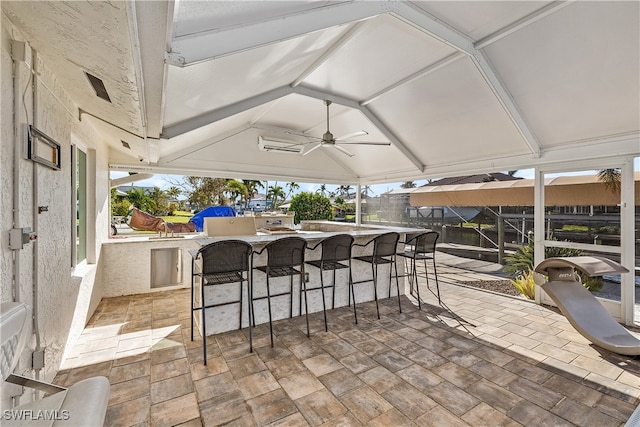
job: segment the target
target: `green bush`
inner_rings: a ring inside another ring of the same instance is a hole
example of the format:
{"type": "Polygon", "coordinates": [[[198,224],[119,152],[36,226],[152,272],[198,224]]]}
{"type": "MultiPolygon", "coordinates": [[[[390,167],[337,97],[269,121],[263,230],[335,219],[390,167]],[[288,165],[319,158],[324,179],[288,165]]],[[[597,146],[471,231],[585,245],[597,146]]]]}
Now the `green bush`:
{"type": "Polygon", "coordinates": [[[333,220],[333,210],[330,199],[320,194],[308,192],[302,192],[292,197],[289,210],[295,212],[294,223],[298,224],[303,220],[333,220]]]}
{"type": "Polygon", "coordinates": [[[526,296],[527,298],[532,300],[535,299],[535,287],[534,276],[533,272],[530,270],[523,273],[514,279],[511,280],[512,285],[522,294],[526,296]]]}
{"type": "MultiPolygon", "coordinates": [[[[520,247],[514,254],[505,257],[507,264],[503,270],[513,278],[512,284],[521,291],[524,295],[529,296],[516,285],[516,281],[527,286],[529,280],[533,281],[533,274],[531,274],[534,268],[534,249],[533,242],[529,242],[528,245],[520,247]]],[[[582,255],[582,251],[578,249],[555,247],[545,247],[545,259],[555,257],[565,257],[578,256],[582,255]]],[[[577,270],[577,272],[581,279],[583,286],[592,292],[601,290],[604,283],[601,277],[592,278],[577,270]]]]}
{"type": "MultiPolygon", "coordinates": [[[[534,246],[532,240],[525,246],[519,247],[514,254],[504,257],[507,264],[504,269],[505,272],[514,278],[534,269],[534,246]]],[[[578,249],[555,247],[545,247],[545,258],[579,256],[583,253],[578,249]]]]}
{"type": "Polygon", "coordinates": [[[129,211],[129,206],[130,208],[131,204],[129,200],[125,198],[118,201],[114,204],[112,206],[112,216],[127,216],[129,211]]]}

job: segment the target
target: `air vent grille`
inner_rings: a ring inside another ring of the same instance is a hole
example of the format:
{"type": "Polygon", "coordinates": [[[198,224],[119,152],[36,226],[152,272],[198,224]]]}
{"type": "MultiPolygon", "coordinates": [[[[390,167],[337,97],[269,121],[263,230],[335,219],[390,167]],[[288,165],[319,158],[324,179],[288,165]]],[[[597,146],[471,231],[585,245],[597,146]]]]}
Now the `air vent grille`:
{"type": "Polygon", "coordinates": [[[87,77],[96,94],[96,96],[110,103],[112,102],[105,87],[103,81],[99,78],[85,71],[85,74],[87,77]]]}

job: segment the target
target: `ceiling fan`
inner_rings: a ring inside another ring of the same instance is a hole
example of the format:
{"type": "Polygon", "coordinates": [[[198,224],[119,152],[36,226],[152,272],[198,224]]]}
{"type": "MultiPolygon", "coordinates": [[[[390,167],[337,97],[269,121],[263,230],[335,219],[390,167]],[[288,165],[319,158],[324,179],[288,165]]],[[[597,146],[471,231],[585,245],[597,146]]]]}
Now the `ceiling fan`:
{"type": "Polygon", "coordinates": [[[387,146],[391,145],[390,142],[357,141],[350,140],[351,139],[369,134],[364,130],[351,133],[335,138],[333,134],[331,133],[329,123],[329,108],[332,103],[330,100],[323,101],[326,106],[327,113],[327,128],[322,137],[318,137],[290,132],[287,133],[304,137],[319,140],[312,143],[317,144],[302,153],[303,156],[307,155],[321,147],[331,147],[336,149],[350,157],[355,155],[341,146],[349,144],[354,145],[368,145],[387,146]]]}

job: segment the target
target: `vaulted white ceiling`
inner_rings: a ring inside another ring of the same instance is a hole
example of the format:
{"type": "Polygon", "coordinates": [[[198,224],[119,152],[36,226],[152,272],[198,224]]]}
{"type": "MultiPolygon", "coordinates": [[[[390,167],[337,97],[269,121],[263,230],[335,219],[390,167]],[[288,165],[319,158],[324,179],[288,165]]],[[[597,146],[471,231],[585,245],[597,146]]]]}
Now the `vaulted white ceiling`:
{"type": "Polygon", "coordinates": [[[2,11],[24,33],[77,105],[81,120],[88,120],[107,136],[111,145],[110,162],[112,169],[253,179],[278,179],[303,182],[368,184],[531,167],[542,164],[640,154],[640,2],[403,1],[268,1],[2,2],[2,11]],[[259,137],[286,141],[307,153],[326,130],[325,100],[330,100],[330,131],[337,137],[359,131],[368,132],[353,141],[387,142],[391,145],[344,145],[353,157],[327,145],[305,155],[260,150],[259,137]],[[82,71],[87,71],[103,80],[113,102],[97,100],[82,71]]]}

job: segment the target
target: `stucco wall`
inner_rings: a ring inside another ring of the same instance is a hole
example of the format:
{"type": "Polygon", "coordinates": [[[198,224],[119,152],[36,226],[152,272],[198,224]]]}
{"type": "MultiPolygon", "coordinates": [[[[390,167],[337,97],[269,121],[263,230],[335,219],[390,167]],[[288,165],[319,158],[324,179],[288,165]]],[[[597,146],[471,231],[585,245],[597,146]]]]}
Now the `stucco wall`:
{"type": "MultiPolygon", "coordinates": [[[[24,62],[15,62],[15,80],[10,39],[24,40],[22,36],[3,15],[1,65],[2,116],[0,150],[0,188],[2,192],[0,215],[1,244],[0,257],[1,301],[21,300],[34,308],[34,284],[37,284],[38,320],[41,347],[45,349],[45,368],[38,374],[41,379],[51,381],[56,374],[64,358],[65,350],[73,345],[102,297],[100,274],[98,270],[101,243],[108,238],[109,204],[107,145],[87,121],[78,121],[77,108],[47,68],[46,62],[36,61],[38,72],[35,107],[31,92],[30,70],[24,62]],[[73,143],[87,152],[93,166],[88,173],[88,195],[92,211],[88,213],[88,263],[84,262],[73,268],[71,262],[72,234],[72,216],[71,151],[73,143]],[[19,116],[21,129],[31,123],[61,144],[61,170],[54,170],[34,163],[21,156],[19,163],[19,181],[14,180],[14,145],[24,148],[25,140],[24,132],[14,135],[14,113],[19,116]],[[37,232],[38,240],[18,252],[8,249],[8,234],[13,225],[13,192],[19,193],[19,227],[30,227],[37,232]],[[13,279],[16,272],[15,256],[19,261],[18,295],[12,295],[13,279]],[[19,83],[18,107],[14,106],[14,81],[19,83]],[[37,213],[37,206],[47,206],[47,212],[37,213]]],[[[36,345],[36,337],[32,333],[28,348],[22,356],[18,372],[29,377],[37,374],[31,370],[31,354],[36,345]]],[[[9,399],[4,392],[0,402],[3,408],[9,407],[9,399]]],[[[30,393],[21,397],[23,403],[31,397],[30,393]]]]}

